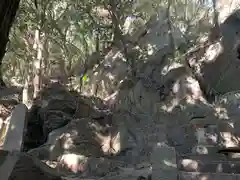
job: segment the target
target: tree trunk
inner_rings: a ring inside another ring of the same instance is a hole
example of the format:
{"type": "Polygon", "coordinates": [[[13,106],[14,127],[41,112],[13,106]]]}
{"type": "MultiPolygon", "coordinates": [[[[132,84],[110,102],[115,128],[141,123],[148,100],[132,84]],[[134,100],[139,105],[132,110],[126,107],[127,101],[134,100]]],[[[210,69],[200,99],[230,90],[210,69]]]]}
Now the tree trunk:
{"type": "Polygon", "coordinates": [[[42,53],[43,47],[42,43],[40,39],[40,30],[38,30],[40,29],[36,30],[35,35],[35,43],[36,43],[34,48],[38,49],[37,50],[37,57],[35,63],[35,72],[36,70],[35,76],[33,80],[34,91],[33,96],[34,100],[36,98],[41,88],[41,73],[42,57],[42,53]]]}
{"type": "Polygon", "coordinates": [[[173,31],[170,12],[171,5],[172,5],[170,0],[168,0],[168,4],[166,13],[167,21],[168,28],[169,32],[169,39],[171,50],[171,52],[174,59],[175,57],[175,48],[176,50],[175,45],[173,34],[173,31]]]}
{"type": "Polygon", "coordinates": [[[1,41],[0,46],[0,86],[6,86],[3,80],[3,76],[1,67],[3,58],[5,54],[5,51],[8,40],[9,32],[13,22],[15,18],[16,13],[18,9],[20,0],[1,0],[0,3],[0,43],[1,41]]]}
{"type": "Polygon", "coordinates": [[[208,40],[209,38],[209,42],[213,42],[217,40],[218,40],[221,35],[219,21],[218,22],[219,18],[219,13],[217,7],[216,0],[212,0],[212,6],[214,11],[213,15],[212,24],[213,25],[211,29],[210,30],[208,40]]]}
{"type": "Polygon", "coordinates": [[[22,103],[26,105],[28,108],[29,102],[29,87],[30,77],[28,74],[26,78],[25,76],[25,81],[23,89],[22,98],[22,103]]]}

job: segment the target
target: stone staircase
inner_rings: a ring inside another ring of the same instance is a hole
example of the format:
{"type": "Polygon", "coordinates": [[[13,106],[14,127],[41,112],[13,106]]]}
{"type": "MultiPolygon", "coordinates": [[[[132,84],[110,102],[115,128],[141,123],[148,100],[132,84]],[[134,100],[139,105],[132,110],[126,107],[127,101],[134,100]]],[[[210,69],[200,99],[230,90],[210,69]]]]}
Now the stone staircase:
{"type": "MultiPolygon", "coordinates": [[[[170,153],[165,153],[162,157],[162,161],[166,163],[162,163],[162,167],[158,166],[158,171],[156,170],[159,174],[165,174],[162,172],[166,172],[170,175],[164,175],[172,178],[157,178],[156,172],[154,175],[154,169],[152,175],[153,179],[169,179],[174,180],[172,179],[185,180],[240,180],[240,155],[235,157],[229,157],[217,151],[225,147],[219,142],[210,144],[208,141],[204,141],[201,137],[197,137],[197,142],[196,147],[192,148],[192,152],[184,153],[177,151],[173,147],[161,146],[161,148],[169,149],[167,150],[172,152],[170,153]],[[174,153],[176,154],[176,159],[170,158],[174,153]],[[167,164],[167,160],[163,160],[164,159],[170,159],[167,164]],[[175,162],[175,166],[173,165],[175,162]]],[[[159,150],[158,154],[163,152],[165,150],[159,150]]],[[[177,147],[176,149],[181,149],[177,147]]],[[[154,167],[154,162],[152,166],[154,167]]],[[[208,126],[204,126],[205,128],[208,126]]],[[[202,133],[198,133],[198,135],[202,133]]]]}
{"type": "Polygon", "coordinates": [[[179,180],[206,180],[211,179],[216,180],[220,178],[222,180],[235,180],[239,179],[240,180],[240,159],[229,159],[227,158],[223,155],[219,154],[219,155],[215,154],[199,155],[191,155],[193,154],[182,157],[179,157],[177,161],[177,167],[179,176],[178,177],[179,180]]]}
{"type": "Polygon", "coordinates": [[[208,155],[190,155],[183,157],[179,158],[177,162],[178,175],[178,179],[181,180],[235,180],[240,180],[240,159],[228,159],[222,155],[210,154],[206,154],[208,155]]]}

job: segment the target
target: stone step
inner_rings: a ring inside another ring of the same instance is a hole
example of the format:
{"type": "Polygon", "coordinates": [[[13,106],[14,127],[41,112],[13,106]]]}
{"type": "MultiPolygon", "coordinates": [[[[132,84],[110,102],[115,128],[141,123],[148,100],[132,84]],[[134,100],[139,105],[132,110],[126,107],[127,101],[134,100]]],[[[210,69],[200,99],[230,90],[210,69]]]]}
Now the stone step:
{"type": "Polygon", "coordinates": [[[210,154],[212,155],[204,154],[199,154],[201,155],[193,154],[188,154],[177,156],[177,161],[181,160],[182,159],[200,160],[201,160],[201,162],[219,161],[227,161],[227,157],[225,155],[216,153],[217,154],[210,154]]]}
{"type": "Polygon", "coordinates": [[[239,173],[240,175],[240,161],[212,161],[204,162],[200,160],[184,159],[178,161],[178,169],[181,171],[192,172],[196,172],[209,173],[207,172],[214,173],[235,173],[233,174],[239,173]]]}
{"type": "Polygon", "coordinates": [[[206,173],[190,172],[186,172],[180,171],[178,174],[178,180],[240,180],[240,174],[235,174],[219,173],[206,173]]]}
{"type": "Polygon", "coordinates": [[[227,148],[222,148],[220,151],[220,153],[225,155],[227,157],[231,159],[236,159],[240,160],[240,148],[238,147],[229,147],[227,148]]]}
{"type": "Polygon", "coordinates": [[[177,160],[185,159],[200,160],[204,162],[217,161],[221,160],[222,161],[239,161],[240,163],[240,153],[234,153],[230,154],[230,152],[228,155],[224,155],[223,153],[204,154],[197,154],[189,153],[187,154],[183,154],[177,155],[177,160]]]}
{"type": "Polygon", "coordinates": [[[197,155],[197,154],[201,155],[199,154],[211,154],[211,155],[213,154],[217,154],[220,149],[222,148],[218,146],[204,145],[198,145],[192,148],[192,153],[197,155]]]}

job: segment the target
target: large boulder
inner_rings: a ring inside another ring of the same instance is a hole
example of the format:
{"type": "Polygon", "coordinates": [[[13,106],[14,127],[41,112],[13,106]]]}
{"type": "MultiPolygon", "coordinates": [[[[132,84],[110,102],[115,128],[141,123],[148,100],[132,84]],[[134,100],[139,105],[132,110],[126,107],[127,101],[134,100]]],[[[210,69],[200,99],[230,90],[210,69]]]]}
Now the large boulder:
{"type": "Polygon", "coordinates": [[[195,75],[197,77],[201,84],[205,86],[206,91],[210,91],[210,89],[216,93],[224,94],[230,91],[238,90],[240,88],[240,84],[238,82],[238,78],[240,74],[239,68],[240,66],[239,55],[240,25],[239,27],[240,20],[238,14],[239,10],[230,15],[220,26],[222,37],[217,41],[213,43],[208,43],[194,52],[190,53],[187,62],[195,75]]]}
{"type": "MultiPolygon", "coordinates": [[[[136,23],[137,28],[130,28],[129,32],[124,35],[126,43],[121,46],[113,46],[109,52],[105,56],[93,69],[87,71],[88,81],[87,79],[86,85],[83,89],[86,87],[85,91],[90,92],[90,94],[97,95],[100,97],[105,98],[114,93],[119,89],[123,81],[137,72],[140,66],[143,66],[146,61],[148,61],[149,57],[161,51],[169,51],[168,47],[171,43],[171,38],[168,34],[168,25],[166,21],[164,21],[162,15],[165,16],[164,11],[163,14],[157,14],[152,17],[147,23],[143,24],[142,20],[139,18],[133,19],[131,23],[135,26],[134,23],[136,23]]],[[[173,26],[172,35],[173,36],[175,45],[178,46],[184,41],[178,29],[173,26]]]]}
{"type": "Polygon", "coordinates": [[[54,168],[66,173],[75,174],[87,173],[93,175],[101,176],[108,173],[111,169],[117,165],[112,157],[118,155],[123,151],[129,148],[132,148],[132,144],[128,142],[129,135],[124,127],[116,124],[110,119],[98,119],[96,120],[88,118],[84,118],[80,119],[74,119],[65,126],[57,129],[51,132],[48,136],[47,142],[41,146],[31,150],[27,152],[41,160],[52,163],[57,164],[54,168]],[[100,167],[95,167],[97,163],[100,167]]]}
{"type": "Polygon", "coordinates": [[[48,134],[57,129],[61,128],[66,125],[75,118],[87,118],[89,117],[98,119],[111,118],[111,113],[100,99],[91,97],[85,97],[80,95],[75,92],[70,92],[60,84],[56,83],[57,84],[52,84],[41,91],[39,96],[36,100],[34,104],[29,111],[28,122],[28,130],[25,137],[25,144],[26,150],[30,148],[35,148],[42,144],[47,140],[48,134]]]}

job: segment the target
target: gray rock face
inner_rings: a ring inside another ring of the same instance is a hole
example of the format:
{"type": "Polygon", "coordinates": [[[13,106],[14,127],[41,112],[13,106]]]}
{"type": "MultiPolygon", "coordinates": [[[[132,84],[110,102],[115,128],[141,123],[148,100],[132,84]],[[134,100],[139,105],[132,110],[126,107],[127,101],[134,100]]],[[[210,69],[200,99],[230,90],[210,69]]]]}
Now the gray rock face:
{"type": "Polygon", "coordinates": [[[177,171],[176,153],[174,148],[173,147],[169,147],[168,145],[164,143],[159,143],[161,144],[157,144],[154,148],[151,156],[152,168],[152,179],[154,180],[158,180],[162,179],[167,180],[172,180],[177,179],[178,169],[177,171]]]}

